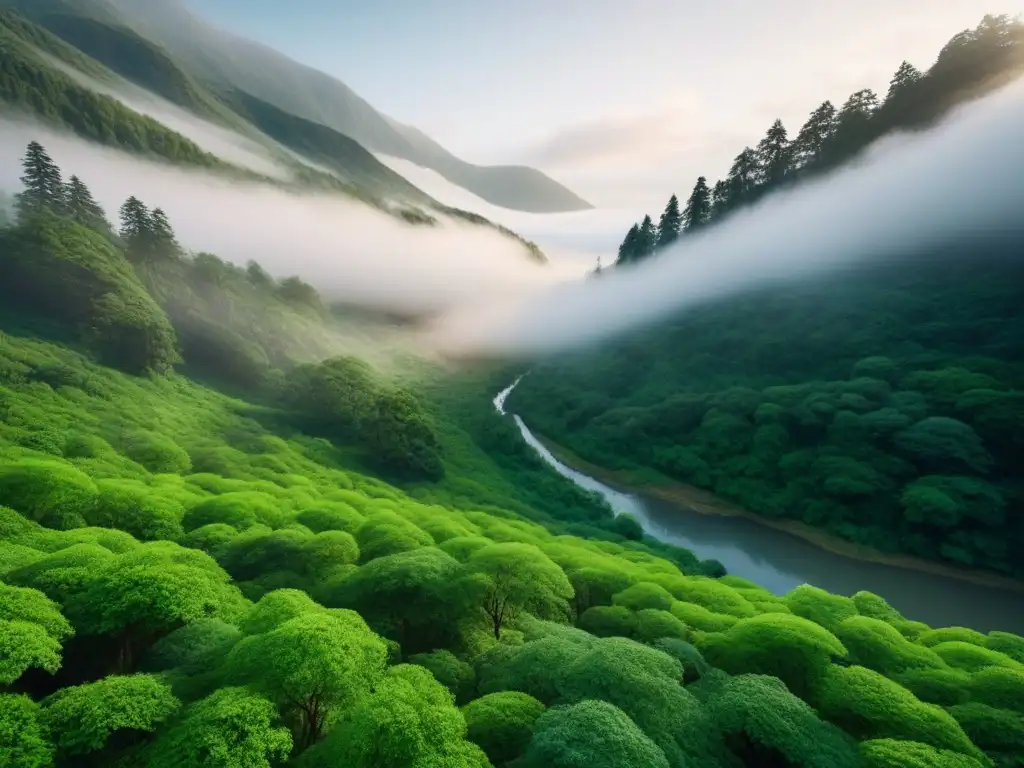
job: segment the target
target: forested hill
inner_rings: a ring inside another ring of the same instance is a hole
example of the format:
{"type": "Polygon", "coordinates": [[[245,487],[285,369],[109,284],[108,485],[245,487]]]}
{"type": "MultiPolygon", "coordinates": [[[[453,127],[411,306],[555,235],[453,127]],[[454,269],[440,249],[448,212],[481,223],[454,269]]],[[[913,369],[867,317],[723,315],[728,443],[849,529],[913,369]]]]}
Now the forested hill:
{"type": "MultiPolygon", "coordinates": [[[[645,535],[638,524],[551,471],[488,402],[498,384],[486,374],[455,379],[408,355],[389,358],[388,376],[351,352],[386,350],[388,330],[340,316],[300,276],[275,281],[255,262],[242,267],[182,250],[158,200],[125,199],[113,224],[72,168],[59,168],[35,142],[25,151],[23,185],[0,223],[0,766],[14,768],[422,768],[1014,768],[1024,757],[1024,638],[1006,632],[927,627],[867,591],[840,597],[805,584],[781,596],[645,535]]],[[[843,394],[842,407],[853,409],[895,380],[894,365],[874,359],[858,368],[860,399],[843,394]]],[[[952,456],[985,464],[969,441],[952,456]]],[[[936,446],[918,433],[911,445],[934,456],[936,446]]],[[[971,402],[998,406],[1003,391],[996,390],[971,402]]],[[[948,398],[951,386],[940,376],[930,391],[948,398]]],[[[962,345],[995,332],[984,322],[962,345]]],[[[902,407],[927,407],[925,393],[902,407]]]]}
{"type": "Polygon", "coordinates": [[[725,178],[710,184],[706,176],[699,176],[684,204],[673,194],[657,222],[649,215],[629,229],[618,250],[617,264],[641,261],[683,236],[727,219],[730,213],[756,202],[767,194],[831,170],[851,160],[877,140],[895,132],[925,129],[954,107],[998,88],[1024,73],[1024,23],[1005,16],[986,16],[975,29],[958,33],[942,48],[932,66],[923,72],[905,60],[892,77],[887,93],[881,97],[869,88],[856,91],[837,107],[830,99],[815,108],[794,137],[779,119],[775,121],[755,147],[746,146],[735,158],[725,178]]]}
{"type": "MultiPolygon", "coordinates": [[[[598,465],[627,469],[648,482],[677,482],[705,489],[768,519],[795,519],[863,545],[1024,578],[1024,263],[1021,258],[1024,229],[1001,240],[980,235],[964,243],[949,243],[942,252],[896,254],[888,265],[748,292],[639,331],[601,349],[537,365],[512,396],[511,405],[540,433],[598,465]]],[[[926,76],[903,65],[884,104],[863,121],[856,142],[849,132],[852,98],[831,134],[808,156],[809,126],[781,155],[762,141],[760,157],[820,158],[795,171],[780,161],[781,181],[770,182],[761,170],[745,201],[834,165],[894,124],[926,125],[932,117],[1016,73],[1023,39],[1021,24],[988,17],[976,30],[955,37],[926,76]]],[[[629,250],[643,232],[658,234],[649,222],[633,230],[621,253],[625,263],[644,257],[629,250]]],[[[681,236],[704,224],[693,217],[708,204],[690,199],[681,236]]],[[[662,217],[663,240],[674,238],[671,211],[662,217]]],[[[717,197],[721,217],[727,217],[735,199],[717,197]]],[[[732,174],[725,187],[737,190],[744,175],[732,174]]]]}

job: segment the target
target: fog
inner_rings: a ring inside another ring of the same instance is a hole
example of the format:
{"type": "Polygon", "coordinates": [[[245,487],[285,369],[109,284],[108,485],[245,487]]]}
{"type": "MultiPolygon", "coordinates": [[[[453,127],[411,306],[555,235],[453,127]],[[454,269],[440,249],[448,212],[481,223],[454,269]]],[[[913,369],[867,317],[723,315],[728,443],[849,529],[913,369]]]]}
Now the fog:
{"type": "Polygon", "coordinates": [[[191,250],[211,252],[240,266],[253,259],[278,278],[297,274],[317,287],[327,298],[402,312],[436,312],[474,304],[485,297],[497,302],[535,293],[546,285],[580,277],[580,264],[536,265],[519,242],[484,227],[444,219],[438,227],[408,225],[365,204],[339,196],[293,194],[271,186],[233,182],[214,175],[146,162],[26,122],[0,121],[0,190],[19,190],[20,162],[27,142],[40,140],[67,177],[74,173],[86,182],[116,224],[119,205],[132,194],[151,207],[161,207],[168,214],[182,245],[191,250]]]}
{"type": "Polygon", "coordinates": [[[963,238],[975,238],[1024,227],[1024,156],[1020,140],[1024,119],[1024,83],[1018,83],[958,111],[939,126],[923,134],[896,136],[878,143],[860,162],[820,179],[776,194],[701,234],[693,236],[636,267],[605,273],[601,278],[547,287],[535,294],[499,303],[487,301],[449,313],[434,329],[430,339],[452,357],[516,357],[552,353],[596,342],[688,308],[757,286],[814,275],[905,254],[963,238]]]}

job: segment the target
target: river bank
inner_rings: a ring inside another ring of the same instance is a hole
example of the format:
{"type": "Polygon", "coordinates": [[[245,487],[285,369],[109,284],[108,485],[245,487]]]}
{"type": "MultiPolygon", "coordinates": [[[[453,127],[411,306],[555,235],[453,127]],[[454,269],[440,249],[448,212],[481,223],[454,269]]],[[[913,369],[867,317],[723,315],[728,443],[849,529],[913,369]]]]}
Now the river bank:
{"type": "Polygon", "coordinates": [[[960,568],[912,556],[887,553],[850,542],[799,521],[764,518],[727,502],[704,490],[667,480],[663,483],[640,481],[631,472],[611,470],[590,463],[563,446],[535,432],[534,437],[561,463],[623,492],[654,498],[703,515],[725,517],[740,517],[764,527],[792,535],[826,552],[862,562],[872,563],[949,578],[983,587],[989,587],[1024,595],[1024,583],[984,571],[960,568]]]}

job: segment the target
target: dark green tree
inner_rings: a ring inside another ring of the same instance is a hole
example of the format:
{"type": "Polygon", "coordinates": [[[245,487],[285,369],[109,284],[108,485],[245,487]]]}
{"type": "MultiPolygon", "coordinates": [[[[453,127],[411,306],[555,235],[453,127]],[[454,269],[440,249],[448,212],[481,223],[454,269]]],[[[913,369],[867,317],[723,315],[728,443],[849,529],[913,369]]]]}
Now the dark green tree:
{"type": "Polygon", "coordinates": [[[128,258],[137,264],[148,260],[152,243],[152,236],[150,212],[145,204],[135,196],[130,196],[122,205],[119,212],[120,216],[120,236],[126,245],[128,258]]]}
{"type": "Polygon", "coordinates": [[[618,248],[618,256],[616,261],[616,265],[625,264],[635,261],[639,249],[640,239],[640,226],[637,224],[633,224],[627,233],[623,241],[618,248]]]}
{"type": "Polygon", "coordinates": [[[659,222],[657,234],[657,248],[663,248],[672,244],[679,236],[683,220],[680,211],[678,197],[674,193],[666,205],[659,222]]]}
{"type": "Polygon", "coordinates": [[[727,213],[730,206],[730,188],[728,182],[724,180],[717,180],[712,188],[710,216],[712,220],[716,219],[727,213]]]}
{"type": "Polygon", "coordinates": [[[834,134],[836,129],[836,110],[831,101],[825,101],[811,113],[808,119],[802,127],[792,145],[792,158],[795,168],[800,169],[813,165],[821,159],[824,147],[834,134]]]}
{"type": "Polygon", "coordinates": [[[776,120],[759,143],[756,150],[763,183],[772,185],[777,184],[783,180],[789,172],[791,167],[792,149],[786,129],[781,120],[776,120]]]}
{"type": "Polygon", "coordinates": [[[37,214],[45,209],[59,213],[64,209],[64,188],[60,169],[39,142],[32,141],[28,146],[22,161],[23,173],[21,180],[25,189],[17,195],[16,203],[19,216],[23,217],[37,214]]]}
{"type": "Polygon", "coordinates": [[[648,214],[644,218],[639,227],[636,252],[633,260],[638,261],[649,257],[654,251],[656,247],[658,238],[658,232],[651,218],[648,214]]]}
{"type": "Polygon", "coordinates": [[[907,61],[903,61],[890,81],[889,89],[886,98],[886,103],[890,102],[895,98],[900,96],[906,89],[919,81],[923,75],[918,69],[907,61]]]}
{"type": "Polygon", "coordinates": [[[154,257],[162,261],[179,257],[182,251],[166,213],[158,206],[150,212],[148,219],[148,234],[154,257]]]}
{"type": "Polygon", "coordinates": [[[706,224],[710,219],[712,199],[705,176],[700,176],[695,185],[688,200],[682,216],[684,231],[688,233],[706,224]]]}
{"type": "Polygon", "coordinates": [[[103,234],[110,233],[110,225],[106,218],[105,211],[93,197],[88,187],[76,175],[72,175],[67,184],[65,190],[66,209],[67,215],[81,225],[103,234]]]}
{"type": "Polygon", "coordinates": [[[756,152],[747,146],[740,154],[735,157],[729,172],[727,180],[730,190],[730,199],[733,204],[741,204],[749,199],[756,187],[762,175],[762,169],[756,152]]]}

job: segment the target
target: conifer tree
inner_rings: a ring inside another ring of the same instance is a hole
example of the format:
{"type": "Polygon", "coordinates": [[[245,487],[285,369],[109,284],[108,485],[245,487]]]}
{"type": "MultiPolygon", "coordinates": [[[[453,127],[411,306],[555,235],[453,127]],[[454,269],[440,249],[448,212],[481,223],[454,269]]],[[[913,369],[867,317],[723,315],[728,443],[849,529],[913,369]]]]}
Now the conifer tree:
{"type": "Polygon", "coordinates": [[[730,207],[729,185],[727,181],[723,180],[718,180],[714,185],[712,189],[711,209],[710,216],[712,220],[720,217],[727,213],[730,207]]]}
{"type": "Polygon", "coordinates": [[[657,246],[658,234],[657,230],[650,216],[646,215],[642,221],[639,228],[637,240],[637,248],[634,256],[634,260],[641,260],[646,258],[652,254],[657,246]]]}
{"type": "Polygon", "coordinates": [[[148,224],[152,247],[154,251],[154,257],[161,260],[176,258],[181,254],[181,249],[168,218],[163,210],[157,207],[150,212],[148,224]]]}
{"type": "Polygon", "coordinates": [[[639,236],[639,224],[633,224],[624,238],[618,249],[618,256],[616,261],[616,265],[626,264],[634,261],[637,252],[639,236]]]}
{"type": "Polygon", "coordinates": [[[768,130],[763,138],[759,143],[757,149],[758,162],[762,173],[763,182],[769,184],[776,184],[782,181],[789,172],[791,168],[792,151],[786,129],[781,121],[777,119],[768,130]]]}
{"type": "Polygon", "coordinates": [[[831,101],[825,101],[811,113],[808,119],[802,127],[793,143],[793,163],[796,169],[804,168],[817,162],[821,159],[824,148],[834,135],[836,128],[836,110],[831,101]]]}
{"type": "Polygon", "coordinates": [[[151,227],[151,217],[148,209],[143,202],[134,196],[130,196],[120,208],[120,218],[121,222],[120,235],[125,244],[127,254],[130,260],[137,263],[149,260],[153,239],[151,227]]]}
{"type": "Polygon", "coordinates": [[[683,214],[684,230],[688,233],[706,224],[710,219],[712,199],[710,190],[707,184],[706,177],[700,175],[692,191],[683,214]]]}
{"type": "Polygon", "coordinates": [[[754,190],[762,174],[757,154],[752,148],[746,147],[734,160],[728,175],[729,193],[731,204],[735,206],[746,201],[754,190]]]}
{"type": "Polygon", "coordinates": [[[81,225],[102,233],[109,233],[110,227],[103,209],[93,197],[89,189],[76,175],[72,175],[66,185],[65,192],[66,209],[67,215],[81,225]]]}
{"type": "Polygon", "coordinates": [[[907,88],[920,80],[923,75],[918,69],[907,61],[903,61],[891,79],[888,92],[886,98],[886,103],[890,102],[907,88]]]}
{"type": "Polygon", "coordinates": [[[677,196],[673,193],[660,218],[657,234],[657,248],[664,248],[674,242],[679,236],[682,225],[682,217],[677,196]]]}
{"type": "Polygon", "coordinates": [[[64,206],[64,189],[60,170],[41,144],[33,140],[28,146],[22,162],[24,174],[20,179],[24,186],[24,190],[18,194],[16,202],[19,217],[31,216],[45,210],[62,214],[64,206]]]}

